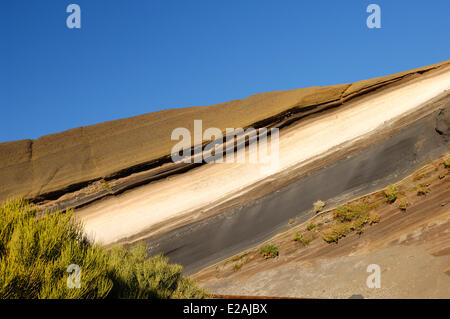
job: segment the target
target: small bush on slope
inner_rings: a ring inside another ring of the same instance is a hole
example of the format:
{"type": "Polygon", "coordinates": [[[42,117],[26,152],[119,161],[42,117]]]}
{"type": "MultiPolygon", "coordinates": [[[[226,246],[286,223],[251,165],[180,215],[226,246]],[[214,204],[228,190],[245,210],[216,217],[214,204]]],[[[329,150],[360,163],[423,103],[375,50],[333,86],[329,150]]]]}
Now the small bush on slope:
{"type": "Polygon", "coordinates": [[[407,208],[409,204],[405,199],[404,199],[400,201],[398,207],[401,209],[399,210],[406,211],[407,208]]]}
{"type": "Polygon", "coordinates": [[[324,202],[320,200],[319,200],[313,203],[313,209],[314,213],[318,213],[319,212],[326,206],[325,202],[324,202]]]}
{"type": "Polygon", "coordinates": [[[175,264],[167,264],[167,258],[160,255],[150,258],[146,258],[146,248],[141,245],[129,251],[121,247],[117,247],[112,249],[109,254],[109,262],[111,274],[114,284],[111,295],[122,298],[203,298],[208,296],[206,292],[198,287],[192,279],[181,275],[182,266],[175,264]]]}
{"type": "Polygon", "coordinates": [[[0,208],[0,298],[151,298],[200,298],[209,296],[204,290],[197,287],[191,279],[181,276],[181,266],[167,263],[167,259],[161,256],[146,258],[145,247],[138,247],[129,251],[122,248],[115,248],[110,251],[89,242],[85,236],[81,225],[73,221],[71,212],[47,214],[37,220],[35,209],[23,200],[7,201],[0,208]],[[81,269],[81,288],[67,288],[67,267],[71,264],[78,264],[81,269]]]}
{"type": "Polygon", "coordinates": [[[260,248],[260,253],[263,257],[264,259],[273,258],[274,258],[279,255],[278,248],[272,245],[267,245],[265,246],[260,248]]]}
{"type": "Polygon", "coordinates": [[[450,157],[446,157],[448,158],[444,159],[443,163],[446,168],[450,168],[450,157]]]}
{"type": "Polygon", "coordinates": [[[321,234],[323,239],[328,243],[337,243],[341,238],[354,231],[361,234],[364,226],[368,224],[370,225],[379,222],[379,215],[369,211],[373,208],[368,204],[363,202],[353,204],[344,206],[340,206],[335,209],[334,216],[336,223],[328,229],[324,230],[321,234]]]}
{"type": "Polygon", "coordinates": [[[393,203],[397,198],[397,188],[396,186],[391,184],[384,190],[384,194],[388,202],[393,203]]]}

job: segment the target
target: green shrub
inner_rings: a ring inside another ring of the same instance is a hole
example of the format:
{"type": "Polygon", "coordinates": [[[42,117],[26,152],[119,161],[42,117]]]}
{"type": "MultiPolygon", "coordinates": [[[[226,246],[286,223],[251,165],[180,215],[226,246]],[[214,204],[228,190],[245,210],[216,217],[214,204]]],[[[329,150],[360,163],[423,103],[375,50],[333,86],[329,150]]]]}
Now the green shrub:
{"type": "Polygon", "coordinates": [[[115,248],[109,251],[98,245],[90,243],[84,235],[82,225],[73,220],[71,211],[47,213],[37,219],[35,209],[24,200],[15,200],[7,202],[0,206],[0,298],[132,298],[199,298],[209,296],[204,290],[197,287],[191,279],[181,276],[181,266],[168,264],[167,259],[161,256],[146,258],[146,249],[141,246],[128,251],[122,248],[115,248]],[[68,288],[67,283],[68,274],[67,269],[70,264],[80,265],[81,273],[80,288],[68,288]]]}
{"type": "Polygon", "coordinates": [[[388,202],[393,203],[397,198],[397,190],[396,186],[391,184],[384,190],[384,194],[388,202]]]}
{"type": "Polygon", "coordinates": [[[379,222],[380,218],[378,214],[374,212],[370,212],[371,208],[365,201],[360,202],[344,206],[337,207],[334,212],[334,216],[337,221],[333,226],[325,230],[321,234],[322,238],[328,243],[336,243],[343,237],[353,231],[355,231],[360,234],[363,232],[363,227],[367,224],[371,225],[379,222]]]}
{"type": "Polygon", "coordinates": [[[406,211],[407,208],[409,204],[408,203],[406,200],[401,200],[398,205],[399,209],[402,209],[400,210],[406,211]]]}
{"type": "Polygon", "coordinates": [[[339,206],[335,209],[334,216],[334,217],[342,222],[349,221],[350,221],[354,218],[354,214],[352,213],[348,207],[344,206],[339,206]]]}
{"type": "Polygon", "coordinates": [[[337,219],[342,222],[351,221],[360,216],[365,215],[367,214],[370,209],[371,209],[367,203],[363,202],[353,204],[344,206],[339,206],[335,209],[334,216],[337,219]]]}
{"type": "Polygon", "coordinates": [[[267,245],[263,247],[261,247],[260,252],[261,255],[266,259],[270,258],[274,258],[279,255],[278,248],[272,245],[267,245]]]}
{"type": "Polygon", "coordinates": [[[242,268],[243,264],[244,263],[238,263],[233,265],[233,270],[234,272],[238,271],[242,268]]]}
{"type": "Polygon", "coordinates": [[[147,258],[146,250],[145,246],[140,245],[131,250],[127,250],[122,247],[113,248],[109,253],[109,258],[110,272],[114,285],[111,292],[114,297],[121,298],[137,298],[141,299],[154,298],[162,299],[173,298],[201,298],[206,296],[205,291],[197,287],[192,279],[181,276],[182,266],[175,264],[169,264],[167,258],[160,255],[151,258],[147,258]]]}
{"type": "Polygon", "coordinates": [[[337,243],[339,239],[346,236],[349,233],[354,229],[350,223],[340,223],[328,229],[322,233],[322,238],[328,243],[333,243],[333,242],[337,243]]]}
{"type": "Polygon", "coordinates": [[[422,196],[427,194],[431,191],[430,190],[427,186],[419,185],[417,189],[417,194],[418,196],[422,196]]]}
{"type": "Polygon", "coordinates": [[[294,241],[299,242],[303,244],[303,246],[307,246],[314,238],[307,238],[302,235],[303,234],[296,233],[294,237],[294,241]]]}
{"type": "Polygon", "coordinates": [[[313,230],[316,226],[314,223],[311,223],[307,225],[307,230],[309,231],[313,230]]]}
{"type": "Polygon", "coordinates": [[[326,205],[324,201],[319,200],[313,203],[313,207],[314,213],[317,213],[321,211],[325,206],[326,205]]]}
{"type": "Polygon", "coordinates": [[[450,168],[450,157],[446,157],[448,158],[444,159],[443,163],[446,168],[450,168]]]}

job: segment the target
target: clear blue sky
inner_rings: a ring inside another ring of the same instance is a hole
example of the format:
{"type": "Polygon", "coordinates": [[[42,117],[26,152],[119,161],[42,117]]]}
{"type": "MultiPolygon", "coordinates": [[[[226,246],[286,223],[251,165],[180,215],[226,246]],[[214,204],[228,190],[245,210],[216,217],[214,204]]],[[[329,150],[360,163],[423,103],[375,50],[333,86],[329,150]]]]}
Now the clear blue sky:
{"type": "Polygon", "coordinates": [[[311,1],[220,0],[189,1],[153,0],[28,0],[0,0],[0,142],[36,137],[72,128],[137,115],[162,109],[186,106],[201,106],[242,98],[261,92],[349,82],[392,73],[445,60],[450,58],[450,0],[373,0],[311,1]],[[66,28],[66,6],[71,3],[79,4],[81,8],[82,29],[78,30],[66,28]],[[366,24],[366,6],[374,2],[381,6],[382,29],[367,29],[366,24]]]}

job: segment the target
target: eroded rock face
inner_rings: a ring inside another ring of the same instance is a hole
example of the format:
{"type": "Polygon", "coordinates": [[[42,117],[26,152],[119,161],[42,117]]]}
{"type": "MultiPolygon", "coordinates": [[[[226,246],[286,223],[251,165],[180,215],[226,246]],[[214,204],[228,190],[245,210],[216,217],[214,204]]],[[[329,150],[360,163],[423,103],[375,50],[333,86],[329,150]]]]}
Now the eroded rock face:
{"type": "Polygon", "coordinates": [[[292,113],[306,112],[311,113],[321,110],[328,104],[336,106],[353,97],[412,75],[417,76],[429,70],[450,66],[450,60],[437,64],[374,79],[360,81],[355,83],[257,94],[245,99],[203,107],[193,107],[160,111],[131,118],[107,122],[86,127],[81,127],[42,137],[36,140],[24,140],[4,143],[0,143],[0,202],[10,197],[45,198],[54,198],[68,191],[76,190],[91,181],[116,175],[124,171],[131,173],[168,159],[173,146],[177,141],[171,141],[171,133],[175,128],[184,127],[193,132],[193,120],[202,118],[204,127],[217,127],[223,131],[227,128],[233,128],[265,125],[269,121],[276,121],[292,113]]]}
{"type": "Polygon", "coordinates": [[[450,137],[450,103],[449,103],[442,109],[441,109],[436,119],[436,130],[439,134],[443,135],[446,139],[447,141],[450,137]]]}
{"type": "Polygon", "coordinates": [[[81,184],[101,178],[106,178],[125,170],[132,172],[152,164],[170,160],[171,149],[178,141],[171,141],[171,134],[174,129],[181,127],[193,132],[194,120],[201,119],[204,127],[216,127],[225,132],[225,128],[244,128],[282,113],[289,109],[321,105],[330,101],[338,101],[348,84],[310,88],[258,94],[242,100],[208,106],[165,110],[130,118],[77,128],[41,137],[35,140],[24,140],[4,143],[0,143],[0,201],[12,196],[22,196],[32,198],[45,194],[49,196],[58,196],[69,190],[76,190],[81,184]]]}

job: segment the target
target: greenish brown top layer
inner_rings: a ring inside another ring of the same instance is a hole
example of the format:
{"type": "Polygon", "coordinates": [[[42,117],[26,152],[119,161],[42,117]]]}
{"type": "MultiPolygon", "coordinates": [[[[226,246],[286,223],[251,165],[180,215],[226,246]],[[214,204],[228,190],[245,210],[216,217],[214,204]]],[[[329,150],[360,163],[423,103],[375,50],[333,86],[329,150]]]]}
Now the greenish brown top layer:
{"type": "Polygon", "coordinates": [[[12,196],[20,196],[32,198],[93,180],[107,177],[131,167],[157,160],[169,155],[172,148],[176,141],[171,141],[171,131],[179,126],[193,131],[193,120],[198,119],[203,120],[203,128],[216,127],[225,131],[226,128],[245,128],[259,122],[276,116],[289,110],[296,110],[326,103],[343,101],[378,86],[394,81],[411,74],[418,74],[431,69],[450,66],[450,60],[440,63],[383,77],[346,84],[323,87],[314,87],[256,94],[244,99],[202,107],[191,107],[159,111],[125,119],[106,122],[85,127],[80,127],[54,134],[43,136],[35,140],[24,140],[0,143],[0,201],[12,196]]]}

